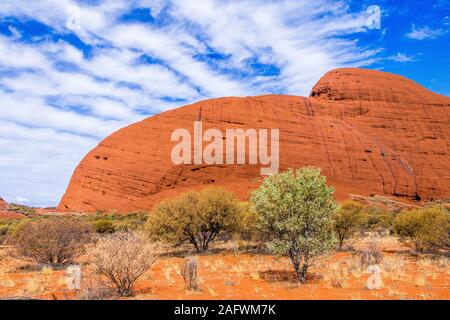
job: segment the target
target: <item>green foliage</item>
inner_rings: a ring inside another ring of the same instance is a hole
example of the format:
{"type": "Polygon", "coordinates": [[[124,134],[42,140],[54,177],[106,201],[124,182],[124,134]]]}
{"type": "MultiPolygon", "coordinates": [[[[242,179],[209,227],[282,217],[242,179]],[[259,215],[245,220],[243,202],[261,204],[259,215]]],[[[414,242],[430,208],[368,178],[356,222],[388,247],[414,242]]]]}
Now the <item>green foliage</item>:
{"type": "Polygon", "coordinates": [[[258,220],[258,215],[250,203],[246,202],[239,203],[241,207],[240,214],[240,220],[238,234],[241,240],[250,241],[259,240],[260,236],[256,227],[258,220]]]}
{"type": "Polygon", "coordinates": [[[398,215],[395,220],[395,232],[403,239],[413,244],[417,251],[422,252],[426,251],[428,249],[449,248],[450,244],[450,212],[441,206],[432,207],[412,210],[403,212],[398,215]]]}
{"type": "Polygon", "coordinates": [[[0,224],[0,245],[4,243],[5,240],[9,230],[10,226],[8,225],[6,225],[0,224]]]}
{"type": "Polygon", "coordinates": [[[9,225],[0,225],[0,237],[4,236],[8,233],[9,227],[9,225]]]}
{"type": "Polygon", "coordinates": [[[113,233],[115,232],[115,228],[113,223],[111,221],[107,220],[99,220],[94,222],[94,228],[95,232],[102,234],[108,234],[113,233]]]}
{"type": "Polygon", "coordinates": [[[308,167],[295,171],[290,170],[267,178],[257,190],[253,192],[251,200],[259,217],[257,224],[260,231],[269,239],[268,246],[275,254],[286,255],[290,258],[299,281],[303,283],[306,281],[307,271],[313,262],[315,257],[324,253],[334,245],[335,239],[333,217],[338,206],[333,197],[334,190],[326,185],[326,179],[321,174],[319,169],[308,167]]]}
{"type": "Polygon", "coordinates": [[[388,230],[392,230],[395,217],[395,213],[380,208],[374,207],[370,207],[364,210],[364,229],[369,230],[382,230],[380,229],[388,230]]]}
{"type": "Polygon", "coordinates": [[[146,229],[151,239],[158,241],[164,241],[175,245],[179,245],[185,243],[190,243],[195,247],[197,251],[206,251],[210,243],[219,237],[229,237],[234,232],[238,230],[239,224],[239,216],[241,208],[233,193],[217,188],[208,188],[198,192],[188,192],[176,198],[162,202],[156,206],[151,214],[147,223],[146,229]]]}
{"type": "Polygon", "coordinates": [[[31,207],[25,205],[15,204],[13,203],[8,205],[8,211],[24,214],[24,215],[29,216],[35,214],[35,209],[31,207]]]}
{"type": "Polygon", "coordinates": [[[143,227],[147,219],[148,214],[144,212],[134,212],[127,214],[119,214],[115,213],[111,214],[107,214],[99,212],[95,214],[87,214],[81,217],[82,220],[91,224],[96,232],[110,234],[119,231],[134,231],[138,230],[143,227]]]}
{"type": "Polygon", "coordinates": [[[26,222],[30,221],[32,219],[23,219],[7,218],[3,218],[5,219],[0,219],[0,244],[6,241],[9,236],[13,235],[20,226],[26,222]]]}
{"type": "Polygon", "coordinates": [[[345,240],[351,237],[358,227],[362,225],[364,221],[364,217],[363,212],[364,206],[358,202],[354,201],[347,201],[342,203],[335,217],[334,222],[334,227],[339,243],[339,248],[341,249],[345,240]]]}
{"type": "Polygon", "coordinates": [[[117,231],[122,231],[126,232],[131,231],[136,231],[144,227],[145,224],[148,218],[148,214],[145,212],[133,212],[126,215],[121,215],[122,218],[117,220],[115,223],[115,227],[117,231]]]}

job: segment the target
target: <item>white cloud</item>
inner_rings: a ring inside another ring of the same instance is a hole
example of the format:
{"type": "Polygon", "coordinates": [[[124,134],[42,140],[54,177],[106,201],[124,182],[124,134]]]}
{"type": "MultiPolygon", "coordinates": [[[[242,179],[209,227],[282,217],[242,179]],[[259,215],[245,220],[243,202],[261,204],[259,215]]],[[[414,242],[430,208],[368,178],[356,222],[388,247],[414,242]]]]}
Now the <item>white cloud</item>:
{"type": "Polygon", "coordinates": [[[14,203],[21,204],[26,204],[30,201],[26,198],[21,196],[16,196],[14,199],[14,203]]]}
{"type": "Polygon", "coordinates": [[[428,26],[420,27],[416,28],[414,24],[413,23],[411,32],[409,32],[406,36],[412,39],[419,40],[432,39],[437,37],[443,34],[443,30],[439,29],[434,30],[429,28],[428,26]]]}
{"type": "Polygon", "coordinates": [[[396,55],[391,56],[386,59],[391,60],[393,61],[402,63],[415,61],[415,58],[412,56],[405,54],[401,53],[397,53],[396,55]]]}
{"type": "Polygon", "coordinates": [[[17,40],[17,39],[21,38],[21,33],[15,28],[11,26],[9,26],[8,29],[11,32],[13,39],[17,40]]]}
{"type": "Polygon", "coordinates": [[[82,156],[101,139],[120,127],[144,118],[146,114],[169,109],[179,105],[179,99],[187,103],[210,97],[256,95],[274,91],[306,96],[314,84],[324,73],[333,68],[368,65],[376,60],[377,48],[362,48],[359,43],[344,36],[364,31],[367,18],[364,8],[361,13],[351,13],[341,1],[327,0],[305,1],[284,0],[280,1],[231,1],[205,0],[200,3],[196,0],[140,0],[88,1],[56,0],[27,1],[1,0],[0,5],[0,17],[16,17],[19,21],[36,20],[54,29],[52,35],[61,35],[57,41],[50,35],[35,37],[33,42],[24,40],[26,35],[18,26],[8,28],[13,37],[0,36],[0,162],[0,195],[11,201],[18,197],[26,197],[32,204],[47,205],[56,204],[63,192],[71,173],[82,156]],[[150,8],[154,19],[161,19],[162,23],[123,22],[118,18],[134,8],[150,8]],[[67,22],[73,12],[68,9],[76,5],[80,7],[80,15],[74,33],[90,48],[87,52],[69,42],[68,37],[74,34],[67,27],[67,22]],[[250,59],[280,71],[266,77],[255,72],[249,64],[250,59]],[[154,63],[141,63],[143,55],[155,59],[154,63]],[[201,58],[212,53],[226,59],[201,58]]]}
{"type": "Polygon", "coordinates": [[[163,31],[152,30],[139,25],[127,25],[114,28],[111,32],[105,35],[108,40],[112,41],[115,45],[129,49],[136,49],[138,48],[146,53],[162,57],[173,68],[187,77],[191,83],[202,88],[208,96],[244,95],[250,90],[245,83],[241,83],[230,78],[210,70],[206,64],[195,60],[192,56],[199,51],[202,52],[202,46],[194,39],[187,35],[181,36],[176,34],[178,31],[169,30],[163,31]],[[194,46],[195,50],[191,47],[185,45],[186,42],[194,46]]]}
{"type": "Polygon", "coordinates": [[[174,1],[173,14],[189,20],[195,17],[194,22],[211,40],[211,45],[222,52],[232,55],[232,62],[238,66],[247,58],[255,54],[259,55],[265,48],[271,48],[271,60],[282,68],[281,76],[275,80],[286,88],[288,93],[307,95],[313,84],[327,71],[333,68],[351,65],[356,66],[364,65],[372,56],[375,52],[360,50],[356,42],[334,38],[333,36],[349,34],[355,32],[363,31],[367,17],[363,14],[348,14],[341,3],[326,1],[305,2],[301,1],[288,1],[270,2],[263,6],[255,1],[226,2],[222,1],[208,0],[198,6],[195,1],[174,1]]]}
{"type": "Polygon", "coordinates": [[[0,190],[3,198],[10,202],[17,202],[17,197],[23,197],[30,200],[27,204],[42,206],[48,206],[55,205],[60,195],[64,192],[74,168],[81,159],[86,151],[94,147],[98,143],[97,139],[61,132],[51,129],[27,127],[13,122],[0,120],[0,161],[1,179],[0,190]]]}
{"type": "Polygon", "coordinates": [[[48,60],[43,53],[38,50],[32,46],[26,47],[18,45],[6,37],[0,36],[0,66],[11,68],[32,68],[36,67],[40,68],[49,69],[50,68],[50,64],[48,60]]]}

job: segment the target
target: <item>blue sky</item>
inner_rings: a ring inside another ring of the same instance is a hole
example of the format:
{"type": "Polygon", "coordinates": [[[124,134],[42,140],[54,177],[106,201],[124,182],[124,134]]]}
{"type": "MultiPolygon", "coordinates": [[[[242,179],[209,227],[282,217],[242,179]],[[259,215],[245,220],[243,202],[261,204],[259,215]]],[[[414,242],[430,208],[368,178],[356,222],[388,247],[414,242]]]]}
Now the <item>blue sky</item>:
{"type": "Polygon", "coordinates": [[[56,205],[64,192],[74,168],[85,154],[106,136],[119,128],[159,112],[203,99],[224,96],[243,96],[273,93],[307,95],[314,84],[328,70],[341,67],[363,67],[388,71],[404,75],[441,94],[450,95],[450,1],[341,1],[327,0],[301,1],[145,0],[1,0],[0,5],[0,151],[0,196],[11,202],[40,206],[56,205]],[[375,4],[380,10],[380,29],[367,26],[374,12],[367,9],[375,4]]]}

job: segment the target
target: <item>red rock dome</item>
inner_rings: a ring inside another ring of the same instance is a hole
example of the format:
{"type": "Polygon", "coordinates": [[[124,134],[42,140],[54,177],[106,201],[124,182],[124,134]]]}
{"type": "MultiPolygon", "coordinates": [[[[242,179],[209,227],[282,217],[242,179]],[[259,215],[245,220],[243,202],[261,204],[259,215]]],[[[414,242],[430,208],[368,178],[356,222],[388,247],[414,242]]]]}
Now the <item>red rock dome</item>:
{"type": "Polygon", "coordinates": [[[8,209],[8,205],[6,201],[2,198],[0,196],[0,211],[2,210],[6,210],[8,209]]]}
{"type": "Polygon", "coordinates": [[[412,201],[450,197],[450,98],[433,93],[406,78],[383,72],[360,69],[339,69],[328,72],[314,87],[309,98],[283,95],[269,95],[256,97],[211,99],[162,113],[117,131],[102,142],[85,157],[76,169],[58,209],[65,211],[117,210],[121,212],[150,209],[156,202],[190,189],[199,189],[211,185],[224,187],[235,192],[244,200],[261,182],[260,166],[248,164],[221,165],[191,164],[176,165],[171,160],[171,151],[176,143],[170,141],[174,129],[185,128],[193,132],[193,121],[202,121],[204,131],[210,128],[225,129],[279,129],[279,149],[280,171],[310,165],[320,167],[331,185],[335,186],[338,198],[346,198],[349,194],[366,195],[372,193],[412,201]]]}

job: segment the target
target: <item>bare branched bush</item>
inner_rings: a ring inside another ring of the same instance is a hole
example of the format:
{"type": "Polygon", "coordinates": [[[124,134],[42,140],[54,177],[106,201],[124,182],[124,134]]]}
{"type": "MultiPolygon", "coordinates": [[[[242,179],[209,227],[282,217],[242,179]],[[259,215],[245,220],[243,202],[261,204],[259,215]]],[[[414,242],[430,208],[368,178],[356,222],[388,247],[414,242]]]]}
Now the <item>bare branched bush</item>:
{"type": "Polygon", "coordinates": [[[98,272],[103,275],[108,279],[112,289],[122,296],[129,296],[133,294],[135,283],[143,274],[147,272],[156,260],[158,256],[158,252],[154,244],[149,243],[142,233],[126,232],[121,232],[109,235],[99,239],[94,248],[91,249],[90,254],[93,264],[98,272]]]}
{"type": "Polygon", "coordinates": [[[198,280],[198,258],[196,257],[188,257],[185,261],[182,270],[182,275],[186,285],[187,290],[197,290],[199,289],[198,280]]]}
{"type": "Polygon", "coordinates": [[[35,261],[39,263],[49,264],[53,265],[58,264],[64,264],[69,262],[77,255],[83,252],[84,246],[92,240],[93,231],[89,225],[72,218],[53,217],[39,221],[26,223],[20,226],[14,233],[8,241],[14,246],[13,255],[18,257],[35,261]]]}
{"type": "Polygon", "coordinates": [[[383,259],[383,256],[381,250],[380,250],[376,241],[372,241],[369,245],[368,249],[363,250],[359,253],[360,255],[360,263],[361,269],[364,269],[371,265],[376,265],[381,263],[383,259]]]}
{"type": "Polygon", "coordinates": [[[108,287],[101,284],[93,284],[95,285],[90,285],[82,290],[77,296],[76,299],[79,300],[109,300],[114,299],[117,294],[108,287]]]}

